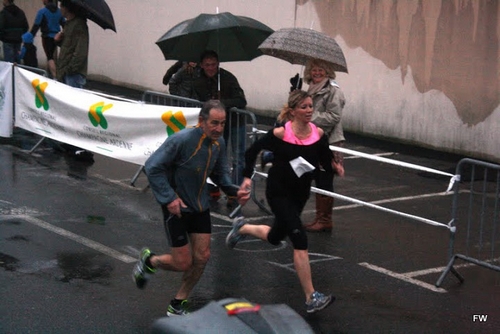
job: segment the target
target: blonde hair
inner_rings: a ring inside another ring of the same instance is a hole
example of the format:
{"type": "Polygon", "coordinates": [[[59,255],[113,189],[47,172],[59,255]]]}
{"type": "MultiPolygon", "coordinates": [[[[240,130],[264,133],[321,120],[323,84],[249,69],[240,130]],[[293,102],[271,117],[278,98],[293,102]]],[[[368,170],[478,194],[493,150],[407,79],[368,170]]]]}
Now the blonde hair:
{"type": "Polygon", "coordinates": [[[304,81],[308,84],[312,83],[311,69],[314,67],[319,67],[325,70],[327,78],[334,79],[336,78],[336,74],[331,64],[323,60],[317,59],[311,59],[307,61],[304,71],[304,81]]]}
{"type": "Polygon", "coordinates": [[[288,121],[293,120],[293,116],[290,112],[298,105],[307,98],[312,96],[305,91],[301,90],[293,90],[289,95],[288,101],[283,107],[280,113],[277,118],[278,122],[282,123],[288,121]]]}

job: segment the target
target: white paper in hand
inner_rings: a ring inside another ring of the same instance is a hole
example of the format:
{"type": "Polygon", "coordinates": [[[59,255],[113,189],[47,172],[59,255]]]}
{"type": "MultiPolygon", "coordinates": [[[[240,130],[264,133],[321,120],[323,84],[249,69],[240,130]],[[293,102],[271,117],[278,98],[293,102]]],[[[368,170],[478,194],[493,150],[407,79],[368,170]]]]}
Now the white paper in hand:
{"type": "Polygon", "coordinates": [[[305,159],[303,157],[299,156],[298,158],[294,159],[289,162],[292,168],[296,174],[299,178],[305,173],[312,171],[316,168],[305,159]]]}

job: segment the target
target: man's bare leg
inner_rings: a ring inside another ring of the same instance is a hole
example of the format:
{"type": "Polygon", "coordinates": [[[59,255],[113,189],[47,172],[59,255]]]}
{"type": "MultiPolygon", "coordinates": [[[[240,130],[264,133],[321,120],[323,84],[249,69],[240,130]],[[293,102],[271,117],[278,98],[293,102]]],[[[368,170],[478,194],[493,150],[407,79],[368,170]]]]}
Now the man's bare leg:
{"type": "Polygon", "coordinates": [[[201,233],[194,233],[189,235],[192,249],[192,263],[189,269],[184,272],[181,286],[174,299],[182,300],[187,299],[196,284],[197,284],[203,273],[206,265],[210,257],[210,247],[211,235],[207,233],[199,234],[201,233]]]}
{"type": "Polygon", "coordinates": [[[52,59],[50,60],[48,60],[48,68],[51,75],[53,79],[56,79],[56,65],[54,60],[52,59]]]}

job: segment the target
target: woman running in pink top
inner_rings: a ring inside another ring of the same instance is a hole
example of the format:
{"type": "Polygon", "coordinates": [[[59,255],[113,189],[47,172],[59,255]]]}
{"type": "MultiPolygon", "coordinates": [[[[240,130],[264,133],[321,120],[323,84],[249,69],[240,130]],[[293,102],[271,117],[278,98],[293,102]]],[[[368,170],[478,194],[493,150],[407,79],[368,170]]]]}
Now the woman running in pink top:
{"type": "Polygon", "coordinates": [[[331,164],[332,154],[329,148],[327,139],[322,130],[311,123],[313,111],[311,96],[300,90],[296,90],[289,94],[289,101],[282,111],[283,119],[291,119],[282,127],[278,127],[271,130],[263,137],[254,143],[245,153],[245,160],[244,179],[239,189],[240,204],[244,205],[249,198],[252,182],[251,178],[254,171],[255,162],[260,151],[265,149],[274,152],[274,159],[273,164],[268,173],[266,189],[266,198],[275,217],[274,226],[246,224],[242,217],[236,219],[231,230],[226,239],[226,245],[231,249],[248,234],[266,241],[274,245],[279,245],[282,240],[288,237],[293,245],[293,259],[295,268],[306,299],[306,309],[309,314],[324,309],[336,298],[331,295],[326,295],[315,290],[313,286],[308,251],[308,240],[300,218],[303,209],[310,195],[310,188],[312,180],[325,180],[332,183],[333,171],[331,164]],[[292,166],[293,162],[304,160],[315,169],[299,173],[292,166]],[[319,173],[324,173],[324,177],[318,177],[319,173]]]}

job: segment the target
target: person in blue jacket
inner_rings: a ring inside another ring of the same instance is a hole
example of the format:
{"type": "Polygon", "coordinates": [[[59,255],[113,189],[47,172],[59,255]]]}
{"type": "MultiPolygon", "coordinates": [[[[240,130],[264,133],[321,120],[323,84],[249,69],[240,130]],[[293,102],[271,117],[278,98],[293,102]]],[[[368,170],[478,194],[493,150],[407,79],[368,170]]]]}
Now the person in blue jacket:
{"type": "Polygon", "coordinates": [[[178,272],[183,272],[182,284],[167,308],[167,315],[174,316],[188,313],[186,306],[189,295],[203,273],[210,256],[211,223],[209,195],[206,181],[209,176],[228,195],[237,196],[238,186],[231,183],[230,173],[223,134],[226,121],[226,108],[218,99],[205,102],[199,113],[198,126],[184,129],[169,136],[166,140],[149,158],[145,164],[145,170],[152,191],[163,212],[163,219],[171,252],[166,254],[154,254],[147,247],[141,251],[138,263],[134,268],[133,275],[137,287],[142,289],[151,275],[159,269],[178,272]]]}
{"type": "Polygon", "coordinates": [[[36,68],[37,66],[38,68],[37,49],[33,42],[33,36],[30,32],[26,32],[26,33],[22,35],[22,39],[23,43],[21,49],[19,57],[19,61],[24,65],[36,68]]]}
{"type": "Polygon", "coordinates": [[[56,78],[56,67],[55,60],[57,57],[57,47],[54,38],[57,33],[61,30],[61,26],[64,26],[65,20],[59,8],[58,8],[56,0],[43,0],[44,7],[37,12],[34,23],[30,32],[34,38],[39,29],[41,30],[42,45],[47,58],[47,64],[51,78],[56,78]]]}

